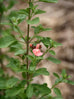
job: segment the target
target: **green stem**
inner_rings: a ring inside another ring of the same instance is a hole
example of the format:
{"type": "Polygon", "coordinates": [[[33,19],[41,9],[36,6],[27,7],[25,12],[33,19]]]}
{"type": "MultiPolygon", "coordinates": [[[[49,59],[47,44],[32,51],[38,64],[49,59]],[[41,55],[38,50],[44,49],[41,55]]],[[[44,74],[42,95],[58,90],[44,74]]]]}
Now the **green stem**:
{"type": "MultiPolygon", "coordinates": [[[[27,55],[29,55],[29,35],[30,29],[30,25],[28,23],[27,32],[27,55]]],[[[30,17],[31,13],[30,6],[31,0],[29,0],[29,13],[28,20],[32,19],[30,17]]],[[[27,64],[27,71],[29,69],[29,62],[28,57],[26,58],[27,64]]],[[[27,87],[29,84],[29,73],[27,72],[27,87]]]]}
{"type": "Polygon", "coordinates": [[[53,85],[51,89],[55,88],[57,85],[61,83],[62,82],[58,82],[58,83],[53,85]]]}
{"type": "MultiPolygon", "coordinates": [[[[2,59],[0,59],[1,68],[4,69],[4,67],[2,59]]],[[[2,55],[2,52],[0,48],[0,55],[2,55]]]]}
{"type": "Polygon", "coordinates": [[[50,47],[48,48],[47,49],[44,53],[43,56],[51,49],[50,47]]]}
{"type": "Polygon", "coordinates": [[[17,25],[18,32],[19,32],[21,37],[25,42],[26,44],[26,41],[22,34],[22,33],[19,27],[17,25]]]}
{"type": "MultiPolygon", "coordinates": [[[[4,68],[4,67],[2,59],[0,59],[0,63],[3,70],[4,68]]],[[[0,13],[0,24],[2,19],[3,13],[0,13]]],[[[0,26],[0,33],[2,30],[2,26],[0,26]]],[[[0,55],[2,55],[2,52],[0,47],[0,55]]],[[[2,4],[1,2],[0,7],[2,4]]]]}
{"type": "Polygon", "coordinates": [[[29,44],[36,36],[36,35],[32,37],[29,41],[29,44]]]}

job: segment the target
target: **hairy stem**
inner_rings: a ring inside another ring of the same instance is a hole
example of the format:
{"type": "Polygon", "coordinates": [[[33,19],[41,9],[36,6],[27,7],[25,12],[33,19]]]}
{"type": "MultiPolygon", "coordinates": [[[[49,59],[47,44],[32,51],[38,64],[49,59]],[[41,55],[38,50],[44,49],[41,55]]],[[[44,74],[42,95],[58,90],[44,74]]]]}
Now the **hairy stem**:
{"type": "MultiPolygon", "coordinates": [[[[30,29],[30,25],[28,23],[27,32],[27,55],[29,55],[29,35],[30,29]]],[[[30,7],[31,0],[29,0],[29,13],[28,20],[32,19],[30,17],[31,12],[30,7]]],[[[27,87],[29,84],[29,73],[27,72],[27,87]]],[[[29,69],[29,63],[28,56],[26,60],[27,62],[27,71],[29,69]]]]}

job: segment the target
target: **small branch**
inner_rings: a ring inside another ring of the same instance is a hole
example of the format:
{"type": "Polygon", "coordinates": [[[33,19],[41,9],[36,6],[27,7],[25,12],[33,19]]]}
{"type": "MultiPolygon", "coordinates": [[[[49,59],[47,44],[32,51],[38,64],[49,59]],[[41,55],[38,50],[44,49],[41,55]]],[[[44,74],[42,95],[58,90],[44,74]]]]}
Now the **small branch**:
{"type": "Polygon", "coordinates": [[[29,41],[29,44],[35,37],[34,35],[29,41]]]}
{"type": "Polygon", "coordinates": [[[23,36],[21,31],[19,27],[17,27],[19,34],[20,32],[21,39],[22,37],[25,42],[26,43],[27,43],[24,37],[23,36]]]}
{"type": "Polygon", "coordinates": [[[61,82],[58,83],[53,85],[51,89],[55,88],[57,85],[61,83],[61,82]]]}
{"type": "MultiPolygon", "coordinates": [[[[29,55],[29,35],[30,29],[30,25],[28,23],[27,32],[27,55],[29,55]]],[[[27,71],[29,69],[29,61],[27,56],[26,60],[27,62],[27,71]]],[[[27,87],[29,84],[29,73],[27,72],[27,87]]],[[[32,19],[30,17],[31,12],[30,8],[29,8],[29,13],[28,20],[32,19]]],[[[31,0],[29,0],[29,7],[31,7],[30,6],[31,0]]]]}
{"type": "MultiPolygon", "coordinates": [[[[4,65],[2,59],[0,58],[0,60],[1,68],[4,69],[4,65]]],[[[0,15],[0,24],[2,19],[3,14],[2,12],[0,15]]],[[[2,55],[2,51],[0,47],[0,56],[2,55]]],[[[2,26],[0,26],[0,33],[2,29],[2,26]]],[[[1,2],[0,7],[2,4],[1,2]]]]}
{"type": "Polygon", "coordinates": [[[51,48],[50,47],[44,52],[43,57],[51,48]]]}
{"type": "MultiPolygon", "coordinates": [[[[2,59],[0,57],[0,60],[1,68],[4,69],[4,67],[2,59]]],[[[2,55],[2,52],[0,48],[0,55],[2,55]]]]}

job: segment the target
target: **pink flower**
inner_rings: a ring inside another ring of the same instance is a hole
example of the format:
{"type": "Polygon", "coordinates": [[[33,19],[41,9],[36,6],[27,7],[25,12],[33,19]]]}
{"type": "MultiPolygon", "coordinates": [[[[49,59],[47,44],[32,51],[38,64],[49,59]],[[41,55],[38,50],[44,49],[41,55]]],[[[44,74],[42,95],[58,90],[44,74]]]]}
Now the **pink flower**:
{"type": "Polygon", "coordinates": [[[38,49],[42,47],[40,46],[42,45],[38,44],[36,45],[36,49],[38,49]]]}
{"type": "Polygon", "coordinates": [[[35,56],[40,56],[44,54],[39,50],[41,49],[33,49],[33,52],[35,56]]]}
{"type": "Polygon", "coordinates": [[[37,44],[36,47],[36,49],[39,49],[40,45],[41,44],[37,44]]]}

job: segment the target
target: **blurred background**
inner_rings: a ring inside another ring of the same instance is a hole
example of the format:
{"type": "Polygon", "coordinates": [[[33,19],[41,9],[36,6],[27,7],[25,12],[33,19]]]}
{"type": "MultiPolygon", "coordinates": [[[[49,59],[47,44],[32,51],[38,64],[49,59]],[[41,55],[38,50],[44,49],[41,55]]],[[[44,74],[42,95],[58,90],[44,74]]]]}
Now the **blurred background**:
{"type": "MultiPolygon", "coordinates": [[[[57,65],[51,62],[45,61],[42,62],[38,65],[42,67],[43,66],[47,67],[47,68],[50,73],[50,79],[52,84],[54,83],[55,79],[52,74],[54,72],[56,72],[60,74],[62,70],[62,69],[66,69],[66,70],[69,76],[70,74],[71,76],[71,80],[74,81],[74,0],[59,0],[58,3],[51,4],[43,3],[38,3],[40,9],[45,10],[47,13],[40,15],[38,15],[40,19],[40,23],[45,27],[49,27],[52,28],[52,31],[48,32],[42,32],[40,35],[48,37],[50,37],[54,40],[58,42],[63,44],[63,46],[59,47],[54,49],[56,53],[56,56],[55,57],[61,60],[61,64],[57,65]]],[[[0,6],[0,21],[2,21],[4,17],[6,19],[7,16],[11,11],[16,10],[23,9],[27,7],[26,0],[24,4],[24,0],[17,0],[17,3],[15,3],[8,9],[10,10],[5,10],[4,13],[2,12],[3,10],[1,10],[1,7],[2,3],[0,6]]],[[[62,94],[64,98],[65,99],[74,99],[74,86],[67,84],[61,83],[63,84],[59,84],[58,86],[61,90],[62,94]]],[[[6,66],[5,68],[6,62],[4,61],[4,57],[8,57],[7,56],[11,57],[12,54],[6,53],[7,49],[0,49],[0,65],[5,71],[6,73],[7,71],[10,75],[14,75],[13,74],[18,77],[19,76],[13,73],[15,72],[11,72],[11,70],[6,68],[6,66]]],[[[26,25],[24,21],[20,26],[23,31],[26,31],[26,25]]],[[[10,0],[6,0],[5,2],[4,0],[4,4],[3,9],[5,8],[4,7],[8,5],[8,1],[10,0]]],[[[37,81],[41,82],[38,77],[37,79],[36,77],[35,82],[37,81]]],[[[31,37],[33,33],[32,33],[33,31],[31,29],[30,34],[31,37]]],[[[1,29],[2,27],[0,26],[0,34],[2,30],[1,29]]],[[[6,29],[6,27],[3,27],[3,29],[6,29]]],[[[46,56],[49,55],[48,53],[46,56]]],[[[11,32],[9,31],[8,31],[6,32],[11,32]]],[[[45,50],[45,49],[46,48],[42,49],[45,50]]],[[[48,81],[48,78],[47,79],[48,81]]]]}

